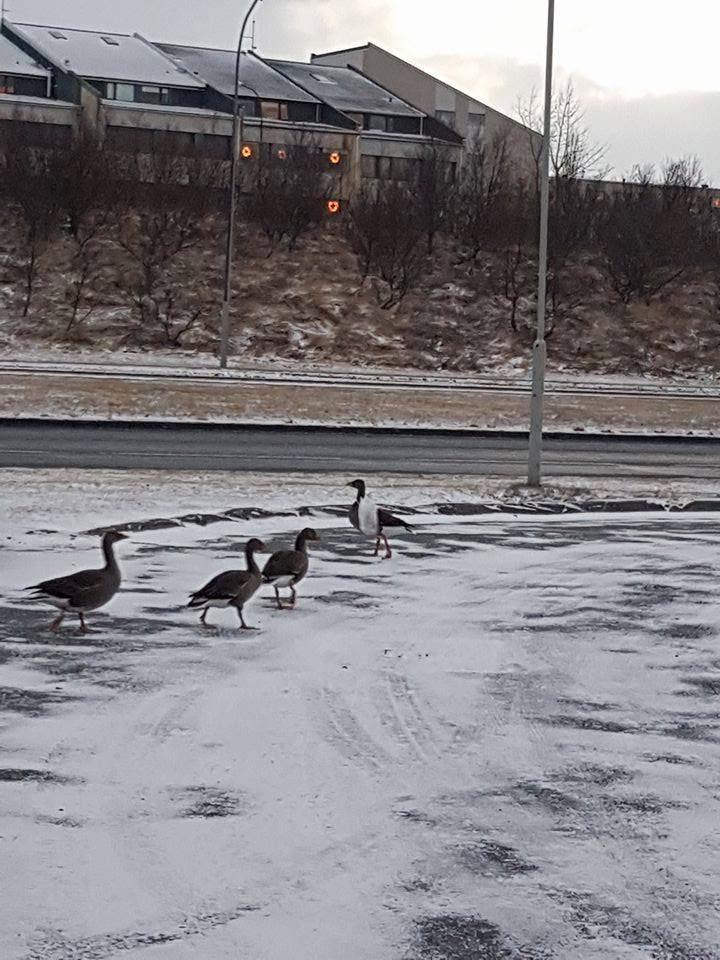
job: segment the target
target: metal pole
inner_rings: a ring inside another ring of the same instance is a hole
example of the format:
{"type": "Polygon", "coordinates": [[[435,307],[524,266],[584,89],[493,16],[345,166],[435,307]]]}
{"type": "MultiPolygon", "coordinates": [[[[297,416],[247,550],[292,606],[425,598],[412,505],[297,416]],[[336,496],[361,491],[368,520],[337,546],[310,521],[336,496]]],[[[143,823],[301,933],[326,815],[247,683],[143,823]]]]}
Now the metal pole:
{"type": "Polygon", "coordinates": [[[229,315],[232,290],[232,274],[237,197],[238,167],[240,143],[243,129],[243,121],[239,109],[239,87],[242,47],[247,24],[252,13],[260,0],[252,0],[242,23],[237,50],[234,81],[233,116],[231,142],[231,167],[227,233],[226,240],[224,279],[224,289],[221,316],[221,325],[219,359],[220,367],[224,369],[227,365],[229,346],[229,315]]]}
{"type": "Polygon", "coordinates": [[[548,17],[543,141],[540,174],[540,216],[536,338],[533,347],[531,411],[530,422],[528,468],[528,486],[541,487],[541,470],[543,427],[543,411],[546,356],[546,344],[545,340],[549,217],[549,187],[553,62],[555,0],[548,0],[548,17]]]}

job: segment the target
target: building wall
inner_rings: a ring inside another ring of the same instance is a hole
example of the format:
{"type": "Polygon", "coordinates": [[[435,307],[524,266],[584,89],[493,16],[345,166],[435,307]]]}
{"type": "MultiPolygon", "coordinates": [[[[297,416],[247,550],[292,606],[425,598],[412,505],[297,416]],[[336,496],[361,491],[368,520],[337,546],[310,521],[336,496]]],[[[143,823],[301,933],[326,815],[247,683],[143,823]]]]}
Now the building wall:
{"type": "Polygon", "coordinates": [[[454,127],[461,136],[468,137],[468,117],[471,112],[484,114],[483,138],[486,144],[501,134],[508,136],[514,168],[523,177],[534,175],[534,163],[530,146],[532,137],[538,146],[542,140],[540,134],[530,130],[506,115],[480,102],[373,44],[345,52],[313,55],[313,62],[341,65],[352,64],[379,83],[431,116],[435,116],[438,110],[455,113],[454,127]]]}

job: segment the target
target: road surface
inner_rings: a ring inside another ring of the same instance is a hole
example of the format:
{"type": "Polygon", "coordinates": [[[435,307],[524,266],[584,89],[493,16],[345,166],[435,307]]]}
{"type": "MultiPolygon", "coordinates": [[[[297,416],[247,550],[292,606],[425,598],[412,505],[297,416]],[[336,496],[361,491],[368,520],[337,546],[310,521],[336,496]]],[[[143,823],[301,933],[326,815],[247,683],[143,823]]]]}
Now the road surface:
{"type": "MultiPolygon", "coordinates": [[[[378,472],[523,476],[526,466],[526,437],[503,434],[471,434],[406,431],[241,427],[215,427],[64,423],[30,421],[0,422],[0,468],[82,468],[326,472],[378,472]]],[[[544,469],[547,476],[650,477],[720,479],[720,441],[637,439],[580,436],[547,438],[545,448],[544,469]]]]}

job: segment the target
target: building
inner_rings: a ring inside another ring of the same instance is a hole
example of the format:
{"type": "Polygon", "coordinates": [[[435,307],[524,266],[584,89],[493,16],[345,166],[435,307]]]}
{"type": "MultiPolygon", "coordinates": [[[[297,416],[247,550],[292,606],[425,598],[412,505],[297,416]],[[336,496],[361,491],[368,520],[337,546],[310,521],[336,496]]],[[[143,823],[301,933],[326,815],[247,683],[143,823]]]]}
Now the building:
{"type": "Polygon", "coordinates": [[[0,122],[11,121],[23,124],[28,132],[35,132],[38,142],[48,144],[68,142],[78,127],[80,115],[80,107],[71,100],[67,101],[53,97],[53,75],[51,69],[26,50],[17,45],[7,36],[0,34],[0,122]]]}
{"type": "MultiPolygon", "coordinates": [[[[73,133],[81,123],[93,130],[112,150],[133,155],[163,152],[227,161],[230,155],[236,51],[155,42],[137,35],[3,21],[0,41],[0,119],[23,122],[39,143],[73,133]]],[[[473,102],[460,109],[459,92],[450,111],[449,88],[374,46],[316,56],[311,63],[266,59],[252,52],[242,54],[240,96],[244,160],[251,164],[273,156],[286,156],[288,144],[300,141],[327,153],[339,194],[348,195],[363,180],[413,180],[427,150],[441,148],[451,176],[461,162],[469,124],[477,137],[488,133],[489,109],[473,102]],[[425,87],[410,81],[425,76],[425,87]]]]}
{"type": "Polygon", "coordinates": [[[455,132],[352,67],[346,66],[329,66],[322,69],[308,63],[268,60],[269,64],[286,77],[315,96],[322,98],[351,122],[360,135],[360,177],[366,179],[385,179],[410,180],[426,149],[441,143],[448,156],[448,163],[453,167],[460,163],[463,139],[455,132]]]}
{"type": "Polygon", "coordinates": [[[372,43],[311,56],[311,64],[317,67],[344,66],[352,67],[395,93],[420,110],[456,131],[468,144],[478,141],[488,144],[499,134],[507,138],[511,156],[517,170],[527,174],[533,163],[530,145],[533,140],[538,150],[541,143],[541,135],[513,119],[372,43]]]}

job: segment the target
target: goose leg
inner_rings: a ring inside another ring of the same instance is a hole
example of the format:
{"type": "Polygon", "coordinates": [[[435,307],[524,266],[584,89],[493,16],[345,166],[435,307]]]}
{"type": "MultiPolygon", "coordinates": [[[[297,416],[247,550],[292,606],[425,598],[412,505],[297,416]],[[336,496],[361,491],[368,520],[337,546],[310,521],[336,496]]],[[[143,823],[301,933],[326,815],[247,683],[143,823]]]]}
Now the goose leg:
{"type": "Polygon", "coordinates": [[[84,634],[88,632],[87,626],[85,620],[83,612],[79,610],[78,615],[80,623],[80,632],[84,634]]]}
{"type": "Polygon", "coordinates": [[[376,539],[375,548],[373,556],[376,557],[379,555],[381,539],[379,534],[376,539]]]}
{"type": "Polygon", "coordinates": [[[293,585],[291,585],[290,587],[291,595],[291,599],[290,604],[293,608],[294,607],[296,603],[297,597],[295,589],[293,585]]]}
{"type": "Polygon", "coordinates": [[[382,533],[381,535],[385,545],[386,553],[384,559],[388,559],[392,557],[392,551],[386,534],[382,533]]]}
{"type": "Polygon", "coordinates": [[[276,585],[274,588],[275,592],[277,607],[279,610],[283,609],[283,604],[282,604],[279,592],[279,589],[276,585]]]}
{"type": "Polygon", "coordinates": [[[61,625],[65,616],[65,611],[61,611],[57,617],[53,620],[50,626],[50,630],[54,633],[58,632],[61,625]]]}
{"type": "Polygon", "coordinates": [[[258,629],[258,628],[247,625],[244,619],[242,607],[237,607],[237,609],[241,625],[239,629],[250,631],[258,629]]]}
{"type": "Polygon", "coordinates": [[[203,609],[203,610],[200,617],[200,622],[203,626],[207,626],[206,620],[208,611],[207,607],[203,609]]]}

